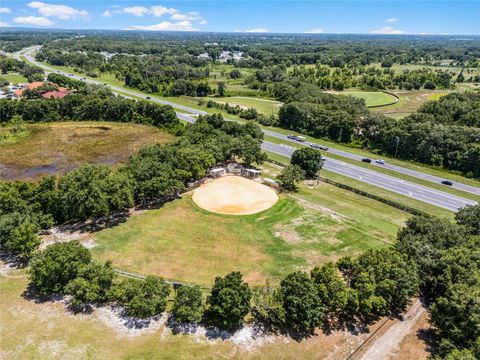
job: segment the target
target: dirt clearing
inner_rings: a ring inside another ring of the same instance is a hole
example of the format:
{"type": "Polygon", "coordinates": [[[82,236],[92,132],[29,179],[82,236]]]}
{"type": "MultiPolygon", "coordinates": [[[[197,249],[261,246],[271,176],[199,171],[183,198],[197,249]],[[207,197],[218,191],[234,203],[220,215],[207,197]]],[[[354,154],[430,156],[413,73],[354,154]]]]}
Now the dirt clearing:
{"type": "Polygon", "coordinates": [[[246,215],[258,213],[271,207],[278,201],[278,197],[275,191],[268,187],[254,181],[237,176],[225,176],[203,185],[196,189],[192,197],[194,202],[203,209],[216,213],[232,215],[246,215]]]}

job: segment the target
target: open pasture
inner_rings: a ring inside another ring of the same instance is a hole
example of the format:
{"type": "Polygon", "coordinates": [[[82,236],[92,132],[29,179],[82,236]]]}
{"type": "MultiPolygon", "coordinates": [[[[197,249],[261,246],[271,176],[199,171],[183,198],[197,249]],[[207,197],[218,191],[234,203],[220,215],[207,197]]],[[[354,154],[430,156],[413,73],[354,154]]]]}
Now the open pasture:
{"type": "Polygon", "coordinates": [[[9,127],[0,128],[0,134],[5,134],[4,141],[0,141],[0,180],[13,180],[18,179],[33,180],[45,175],[61,174],[83,164],[90,163],[113,165],[124,162],[143,147],[149,144],[168,142],[173,136],[153,127],[144,125],[103,122],[61,122],[25,125],[25,132],[12,136],[9,127]]]}

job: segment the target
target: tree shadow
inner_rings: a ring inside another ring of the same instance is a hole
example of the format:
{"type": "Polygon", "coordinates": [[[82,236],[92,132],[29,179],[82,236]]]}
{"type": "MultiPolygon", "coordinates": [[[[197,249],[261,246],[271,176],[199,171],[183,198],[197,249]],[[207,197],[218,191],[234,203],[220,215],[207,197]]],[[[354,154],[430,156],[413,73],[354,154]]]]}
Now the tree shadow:
{"type": "Polygon", "coordinates": [[[3,250],[0,250],[0,260],[5,263],[4,264],[10,268],[17,268],[15,269],[25,268],[28,264],[28,260],[23,257],[16,255],[18,254],[9,253],[3,250]]]}
{"type": "Polygon", "coordinates": [[[171,329],[171,330],[174,335],[179,334],[183,335],[196,333],[195,332],[199,329],[199,324],[194,322],[195,323],[184,323],[176,322],[174,317],[171,313],[168,318],[167,325],[167,327],[171,329]]]}
{"type": "Polygon", "coordinates": [[[34,302],[36,304],[41,304],[49,302],[66,302],[66,298],[65,295],[57,294],[51,294],[47,295],[39,293],[36,289],[32,284],[29,284],[26,289],[25,289],[21,295],[23,299],[34,302]]]}

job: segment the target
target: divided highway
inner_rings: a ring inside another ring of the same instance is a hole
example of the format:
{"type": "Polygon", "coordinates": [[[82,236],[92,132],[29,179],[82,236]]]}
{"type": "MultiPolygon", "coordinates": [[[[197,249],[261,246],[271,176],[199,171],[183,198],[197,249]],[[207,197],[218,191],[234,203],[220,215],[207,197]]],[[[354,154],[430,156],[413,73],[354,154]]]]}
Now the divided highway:
{"type": "MultiPolygon", "coordinates": [[[[325,169],[359,181],[363,182],[436,206],[449,210],[454,211],[469,204],[473,205],[477,202],[413,183],[357,166],[327,157],[324,167],[325,169]]],[[[156,98],[151,98],[141,92],[105,84],[120,95],[126,96],[125,94],[150,100],[161,104],[170,105],[176,109],[184,111],[189,114],[177,112],[177,117],[188,122],[194,122],[196,118],[192,116],[207,114],[206,112],[156,98]]],[[[20,55],[24,56],[30,62],[44,69],[48,72],[56,72],[72,78],[94,84],[103,84],[97,81],[60,71],[38,62],[30,55],[40,47],[34,47],[15,53],[16,60],[21,60],[20,55]]],[[[383,167],[408,175],[437,183],[441,182],[442,178],[394,165],[384,164],[383,167]]],[[[287,145],[280,145],[265,141],[261,144],[263,149],[284,156],[290,157],[295,148],[287,145]]],[[[362,156],[331,148],[327,152],[360,161],[362,156]]],[[[480,188],[460,183],[454,183],[455,187],[464,191],[480,195],[480,188]]],[[[264,130],[264,134],[287,141],[295,141],[282,134],[269,130],[264,130]]],[[[311,143],[304,142],[305,147],[311,143]]]]}

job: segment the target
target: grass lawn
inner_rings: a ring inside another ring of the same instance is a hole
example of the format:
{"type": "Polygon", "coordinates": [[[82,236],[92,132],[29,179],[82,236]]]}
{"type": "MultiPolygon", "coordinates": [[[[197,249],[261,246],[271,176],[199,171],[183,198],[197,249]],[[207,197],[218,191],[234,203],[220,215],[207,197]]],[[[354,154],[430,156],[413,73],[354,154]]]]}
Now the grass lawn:
{"type": "Polygon", "coordinates": [[[5,74],[0,74],[0,78],[4,79],[10,83],[12,84],[23,83],[27,83],[28,81],[28,79],[22,75],[17,73],[9,73],[5,74]]]}
{"type": "MultiPolygon", "coordinates": [[[[19,179],[35,179],[46,174],[63,173],[85,163],[100,163],[112,165],[126,161],[132,155],[148,144],[157,143],[164,143],[171,140],[173,136],[154,127],[143,125],[106,122],[58,122],[26,125],[26,131],[12,137],[7,137],[8,141],[0,142],[0,179],[8,180],[19,179]]],[[[10,134],[9,127],[0,128],[0,134],[10,134]]]]}
{"type": "Polygon", "coordinates": [[[246,97],[235,96],[233,97],[212,97],[211,100],[223,104],[227,103],[232,106],[238,105],[245,108],[255,108],[257,111],[266,115],[277,114],[282,103],[277,101],[258,98],[246,97]]]}
{"type": "Polygon", "coordinates": [[[246,216],[231,216],[212,213],[201,209],[193,202],[189,193],[183,195],[183,199],[172,201],[161,208],[133,215],[124,223],[112,228],[103,230],[95,234],[96,245],[93,249],[94,257],[101,259],[112,259],[114,266],[144,274],[155,274],[170,278],[210,285],[216,276],[237,270],[242,272],[251,284],[264,284],[267,279],[272,283],[277,283],[282,276],[296,269],[308,270],[321,263],[347,255],[356,255],[368,249],[386,246],[394,242],[396,232],[409,215],[374,201],[366,201],[361,197],[322,183],[322,189],[315,195],[306,188],[299,194],[282,196],[278,203],[264,212],[246,216]],[[354,208],[358,213],[354,218],[349,215],[354,213],[354,208]]]}
{"type": "Polygon", "coordinates": [[[363,99],[365,102],[367,107],[381,106],[393,103],[396,101],[396,98],[393,96],[384,92],[378,91],[379,92],[349,91],[343,91],[339,92],[335,92],[335,94],[342,95],[351,96],[359,99],[363,99]]]}

